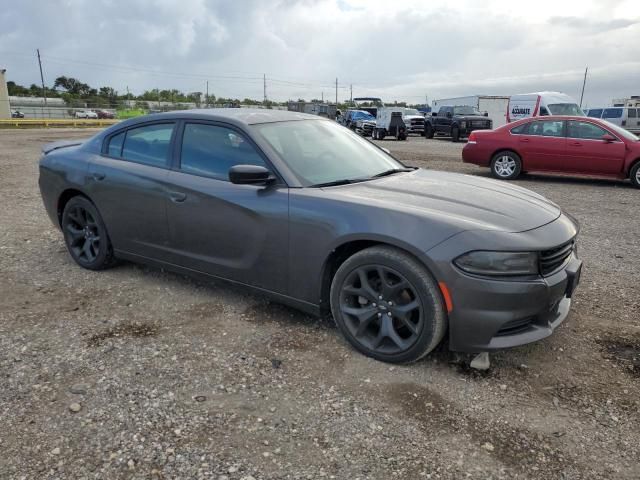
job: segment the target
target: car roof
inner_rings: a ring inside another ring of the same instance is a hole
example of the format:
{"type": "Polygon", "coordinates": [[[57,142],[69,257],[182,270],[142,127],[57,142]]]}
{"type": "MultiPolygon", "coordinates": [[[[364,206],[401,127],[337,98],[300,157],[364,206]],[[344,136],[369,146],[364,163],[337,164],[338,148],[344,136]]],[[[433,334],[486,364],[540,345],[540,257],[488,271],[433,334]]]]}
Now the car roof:
{"type": "MultiPolygon", "coordinates": [[[[307,120],[325,120],[321,117],[316,115],[280,110],[249,108],[212,108],[208,109],[195,109],[158,113],[151,116],[136,117],[135,120],[140,121],[160,120],[169,119],[186,119],[215,120],[238,124],[250,125],[277,122],[307,120]]],[[[138,123],[134,121],[130,124],[138,123]]]]}

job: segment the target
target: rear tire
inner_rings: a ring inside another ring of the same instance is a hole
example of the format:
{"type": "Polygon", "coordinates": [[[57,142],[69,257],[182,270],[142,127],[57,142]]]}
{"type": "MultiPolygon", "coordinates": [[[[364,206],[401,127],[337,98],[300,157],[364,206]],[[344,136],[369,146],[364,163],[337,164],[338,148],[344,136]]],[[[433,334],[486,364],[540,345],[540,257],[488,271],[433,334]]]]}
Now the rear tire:
{"type": "Polygon", "coordinates": [[[379,129],[377,135],[377,139],[380,140],[384,140],[386,133],[385,129],[379,129]]]}
{"type": "Polygon", "coordinates": [[[330,295],[332,313],[338,327],[346,339],[358,350],[364,354],[381,361],[395,363],[406,363],[418,360],[433,350],[443,338],[447,327],[447,318],[441,293],[434,279],[423,265],[407,253],[389,246],[375,246],[361,251],[348,258],[340,267],[333,278],[330,295]]]}
{"type": "Polygon", "coordinates": [[[372,130],[372,134],[371,136],[373,140],[377,140],[377,131],[375,128],[372,130]]]}
{"type": "Polygon", "coordinates": [[[638,161],[631,169],[629,179],[630,177],[631,184],[635,186],[636,188],[640,188],[640,161],[638,161]]]}
{"type": "Polygon", "coordinates": [[[65,206],[62,216],[61,224],[66,246],[71,256],[78,265],[89,270],[101,270],[111,267],[115,262],[114,253],[106,227],[99,212],[93,203],[83,196],[77,196],[70,199],[65,206]]]}
{"type": "Polygon", "coordinates": [[[522,168],[522,163],[520,157],[515,152],[509,151],[501,151],[494,155],[491,162],[491,172],[494,177],[503,180],[512,180],[516,178],[521,174],[522,168]]]}

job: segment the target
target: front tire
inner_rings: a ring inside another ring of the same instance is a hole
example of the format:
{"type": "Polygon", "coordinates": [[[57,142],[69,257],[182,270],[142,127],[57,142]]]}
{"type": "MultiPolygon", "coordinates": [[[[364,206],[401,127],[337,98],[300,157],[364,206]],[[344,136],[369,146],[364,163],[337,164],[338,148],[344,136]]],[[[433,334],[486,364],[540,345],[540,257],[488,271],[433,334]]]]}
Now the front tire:
{"type": "Polygon", "coordinates": [[[494,177],[503,180],[512,180],[516,178],[521,174],[522,168],[522,163],[520,157],[515,152],[509,151],[502,151],[494,155],[491,162],[491,172],[494,177]]]}
{"type": "Polygon", "coordinates": [[[429,139],[432,139],[434,136],[434,131],[433,127],[429,124],[428,123],[425,127],[425,137],[429,139]]]}
{"type": "Polygon", "coordinates": [[[113,250],[106,227],[96,207],[85,197],[77,196],[70,199],[65,206],[62,217],[61,225],[63,232],[66,246],[71,256],[77,264],[84,268],[92,270],[102,270],[111,266],[114,262],[114,255],[113,250]]]}
{"type": "Polygon", "coordinates": [[[631,169],[629,179],[630,177],[631,184],[635,186],[636,188],[640,188],[640,161],[638,161],[631,169]]]}
{"type": "Polygon", "coordinates": [[[387,246],[375,246],[361,251],[348,258],[340,267],[333,278],[330,294],[331,308],[335,321],[342,334],[360,352],[377,360],[393,363],[404,363],[416,361],[428,354],[440,343],[446,331],[447,319],[441,294],[435,280],[423,265],[403,251],[387,246]]]}
{"type": "Polygon", "coordinates": [[[453,127],[451,133],[451,137],[453,142],[458,142],[460,138],[460,131],[458,127],[453,127]]]}

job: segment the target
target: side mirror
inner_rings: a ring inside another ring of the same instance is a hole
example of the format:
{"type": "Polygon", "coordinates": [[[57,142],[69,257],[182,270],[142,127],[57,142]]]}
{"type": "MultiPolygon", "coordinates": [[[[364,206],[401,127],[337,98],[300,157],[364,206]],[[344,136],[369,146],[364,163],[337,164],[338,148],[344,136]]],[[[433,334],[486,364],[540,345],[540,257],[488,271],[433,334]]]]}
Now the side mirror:
{"type": "Polygon", "coordinates": [[[269,171],[266,167],[255,165],[235,165],[229,169],[228,173],[230,182],[234,184],[241,184],[264,185],[276,179],[274,178],[269,171]]]}
{"type": "Polygon", "coordinates": [[[600,138],[606,143],[610,143],[615,141],[616,139],[615,137],[609,134],[605,134],[600,138]]]}
{"type": "Polygon", "coordinates": [[[484,112],[483,116],[484,115],[486,117],[488,117],[488,115],[489,117],[488,112],[484,112]]]}
{"type": "Polygon", "coordinates": [[[447,118],[452,118],[452,116],[453,116],[451,112],[447,112],[446,115],[447,118]]]}
{"type": "Polygon", "coordinates": [[[433,112],[432,111],[431,116],[436,117],[437,116],[437,112],[433,112]]]}

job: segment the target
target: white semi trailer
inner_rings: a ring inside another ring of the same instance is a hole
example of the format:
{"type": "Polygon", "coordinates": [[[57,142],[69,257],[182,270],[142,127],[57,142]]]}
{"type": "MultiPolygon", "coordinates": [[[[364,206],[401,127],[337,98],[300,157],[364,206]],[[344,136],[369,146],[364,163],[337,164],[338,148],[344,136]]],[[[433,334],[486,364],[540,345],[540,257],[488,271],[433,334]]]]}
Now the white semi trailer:
{"type": "Polygon", "coordinates": [[[488,116],[493,122],[493,128],[499,127],[507,123],[506,115],[510,96],[474,95],[470,96],[434,100],[432,108],[435,113],[443,106],[472,106],[482,113],[487,112],[488,116]]]}

